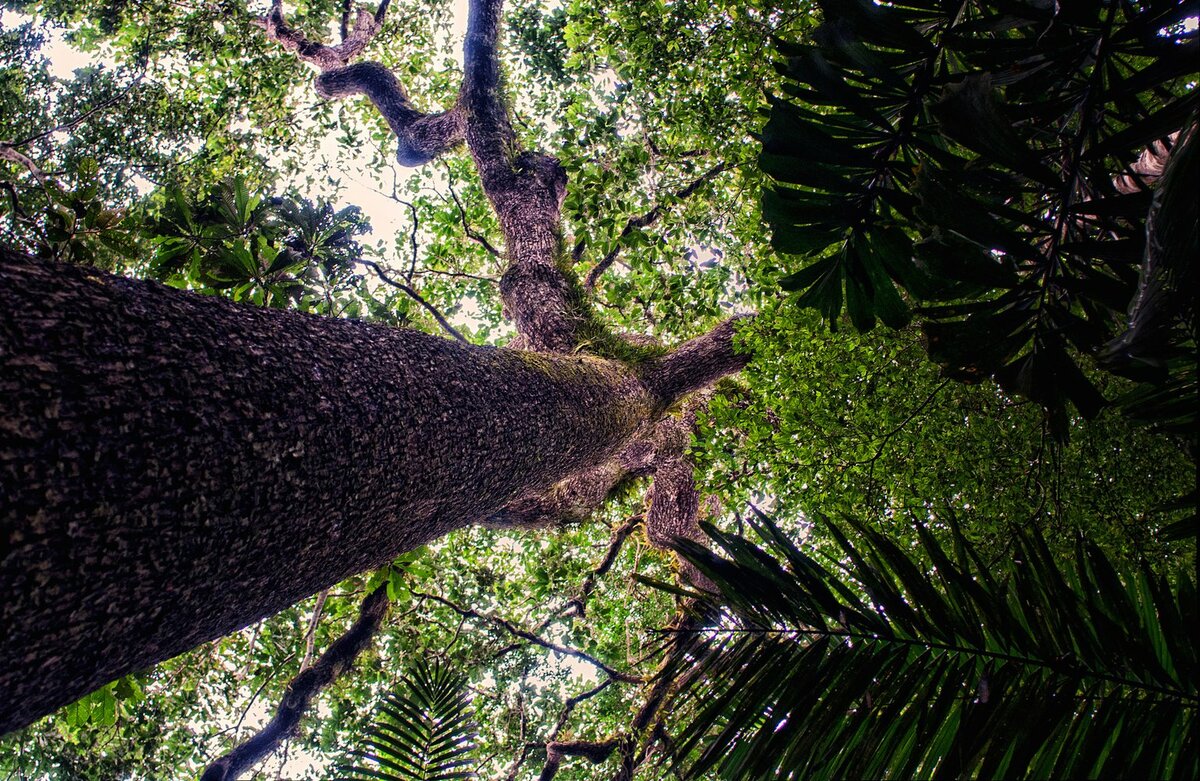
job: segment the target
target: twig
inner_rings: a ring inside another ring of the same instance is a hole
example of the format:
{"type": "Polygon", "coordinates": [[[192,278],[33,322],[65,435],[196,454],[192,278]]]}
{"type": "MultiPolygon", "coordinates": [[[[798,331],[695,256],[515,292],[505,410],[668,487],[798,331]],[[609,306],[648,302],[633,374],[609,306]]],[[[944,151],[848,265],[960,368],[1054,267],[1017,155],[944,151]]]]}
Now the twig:
{"type": "Polygon", "coordinates": [[[544,620],[535,631],[542,631],[560,616],[566,614],[568,610],[574,609],[574,616],[585,617],[587,601],[594,590],[600,578],[607,574],[615,562],[627,538],[645,518],[642,514],[634,514],[612,533],[607,550],[601,561],[585,578],[577,595],[571,599],[560,609],[544,620]]]}
{"type": "Polygon", "coordinates": [[[299,673],[292,681],[279,704],[275,717],[255,735],[209,765],[200,781],[233,781],[243,772],[274,751],[292,735],[317,694],[350,667],[360,654],[369,646],[385,615],[389,602],[386,585],[375,590],[363,601],[358,618],[347,632],[332,643],[312,667],[299,673]]]}
{"type": "Polygon", "coordinates": [[[443,315],[423,298],[415,289],[390,277],[377,263],[359,258],[356,262],[371,268],[384,282],[402,291],[423,306],[448,333],[456,339],[464,343],[470,343],[467,339],[449,323],[443,315]]]}
{"type": "Polygon", "coordinates": [[[85,121],[94,114],[105,109],[126,97],[131,90],[141,82],[144,77],[144,73],[139,73],[121,92],[99,103],[73,119],[19,141],[13,142],[0,142],[0,147],[23,147],[38,140],[57,132],[72,130],[85,121]]]}
{"type": "Polygon", "coordinates": [[[481,234],[476,231],[469,225],[465,209],[454,188],[453,175],[447,163],[446,168],[448,181],[447,188],[458,210],[465,234],[471,239],[482,246],[486,251],[494,257],[500,257],[501,253],[481,234]]]}

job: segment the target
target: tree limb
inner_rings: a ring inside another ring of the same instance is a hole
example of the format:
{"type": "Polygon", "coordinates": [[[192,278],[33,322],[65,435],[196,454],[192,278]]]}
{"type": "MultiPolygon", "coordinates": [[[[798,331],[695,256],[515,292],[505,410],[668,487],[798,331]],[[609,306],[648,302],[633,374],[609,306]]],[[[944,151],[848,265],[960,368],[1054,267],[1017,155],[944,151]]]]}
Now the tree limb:
{"type": "Polygon", "coordinates": [[[464,118],[457,105],[448,112],[432,114],[422,113],[414,108],[402,86],[391,71],[377,62],[348,63],[362,52],[381,28],[389,2],[384,0],[374,14],[360,7],[353,25],[341,43],[331,46],[310,40],[286,24],[282,9],[282,0],[274,0],[268,16],[255,22],[266,31],[268,37],[321,71],[316,81],[316,91],[324,98],[340,98],[363,94],[372,102],[391,128],[398,140],[397,159],[402,165],[417,166],[429,161],[463,141],[464,118]]]}
{"type": "Polygon", "coordinates": [[[313,609],[305,639],[305,650],[299,668],[299,672],[304,672],[309,666],[314,651],[316,630],[320,621],[325,603],[330,591],[327,587],[318,594],[316,603],[313,609]]]}
{"type": "MultiPolygon", "coordinates": [[[[588,274],[585,283],[585,290],[593,291],[600,277],[615,261],[621,249],[621,241],[637,230],[647,227],[658,219],[663,209],[663,204],[659,204],[643,214],[629,219],[619,236],[617,244],[588,274]]],[[[722,161],[683,188],[673,194],[671,200],[675,202],[685,200],[726,169],[726,164],[722,161]]],[[[577,243],[574,255],[577,260],[582,256],[583,247],[581,243],[577,243]]]]}
{"type": "Polygon", "coordinates": [[[579,341],[579,331],[584,319],[580,306],[580,295],[559,267],[561,248],[561,209],[568,179],[557,158],[519,148],[502,91],[501,69],[497,50],[502,1],[498,0],[472,0],[464,51],[464,78],[461,102],[469,117],[465,137],[487,196],[498,218],[505,241],[508,264],[499,285],[505,313],[514,323],[524,348],[552,352],[571,352],[579,341]]]}
{"type": "Polygon", "coordinates": [[[201,777],[201,781],[232,781],[253,765],[277,749],[282,742],[293,734],[314,698],[320,691],[351,667],[359,655],[369,646],[387,611],[389,604],[386,584],[375,590],[363,601],[358,618],[345,634],[330,645],[313,666],[297,675],[291,682],[272,720],[254,736],[208,766],[201,777]]]}
{"type": "Polygon", "coordinates": [[[740,370],[749,361],[749,356],[736,350],[733,339],[738,323],[747,321],[748,317],[740,316],[725,321],[707,333],[683,343],[664,356],[646,361],[640,368],[644,384],[668,406],[688,393],[706,387],[722,377],[740,370]]]}
{"type": "Polygon", "coordinates": [[[624,683],[644,683],[642,677],[619,671],[590,654],[546,640],[501,617],[484,614],[469,608],[466,608],[438,595],[414,591],[414,596],[433,600],[462,615],[499,626],[516,637],[553,652],[579,659],[598,668],[612,679],[624,683]]]}

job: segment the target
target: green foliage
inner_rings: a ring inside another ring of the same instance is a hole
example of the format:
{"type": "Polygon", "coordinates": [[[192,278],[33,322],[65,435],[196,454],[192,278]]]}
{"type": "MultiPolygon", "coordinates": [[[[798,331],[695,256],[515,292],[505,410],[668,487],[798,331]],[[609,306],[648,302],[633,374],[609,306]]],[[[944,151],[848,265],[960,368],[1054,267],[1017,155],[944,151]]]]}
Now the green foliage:
{"type": "Polygon", "coordinates": [[[691,779],[716,771],[722,778],[1048,778],[1190,778],[1200,771],[1195,733],[1200,667],[1191,634],[1197,618],[1195,588],[1186,570],[1171,581],[1144,568],[1116,566],[1096,547],[1081,541],[1069,567],[1058,564],[1038,536],[1015,530],[1012,555],[989,563],[955,530],[951,553],[924,527],[917,527],[926,563],[868,526],[851,521],[861,538],[853,543],[834,524],[826,524],[841,548],[834,560],[823,562],[801,551],[765,514],[752,521],[757,542],[709,530],[723,557],[683,540],[686,555],[717,584],[729,612],[688,640],[670,673],[686,681],[681,703],[688,709],[675,736],[676,758],[691,779]]]}
{"type": "Polygon", "coordinates": [[[206,197],[190,201],[178,189],[165,192],[144,231],[154,250],[149,263],[149,274],[172,285],[222,293],[236,300],[268,306],[284,306],[333,314],[333,294],[355,288],[354,265],[363,252],[356,238],[371,229],[356,206],[335,211],[327,201],[314,204],[303,198],[264,197],[250,192],[244,180],[237,177],[206,197]]]}
{"type": "MultiPolygon", "coordinates": [[[[1198,34],[1179,25],[1196,8],[1188,2],[1054,5],[916,0],[882,6],[865,0],[830,0],[822,4],[826,19],[807,45],[780,42],[784,97],[773,97],[759,164],[777,183],[762,204],[778,251],[807,259],[781,282],[834,323],[844,307],[856,329],[904,325],[912,315],[904,296],[949,302],[921,309],[929,352],[950,376],[969,382],[992,376],[1006,390],[1032,399],[1050,411],[1056,434],[1065,434],[1068,402],[1089,419],[1106,404],[1080,356],[1096,356],[1125,329],[1125,312],[1158,263],[1177,270],[1164,290],[1155,335],[1107,352],[1107,368],[1141,379],[1177,378],[1176,399],[1195,394],[1195,319],[1185,327],[1199,249],[1194,228],[1163,231],[1162,203],[1179,203],[1178,225],[1195,224],[1196,206],[1181,176],[1140,175],[1131,165],[1148,147],[1179,131],[1170,166],[1194,166],[1196,93],[1191,88],[1198,34]]],[[[1195,416],[1178,409],[1161,419],[1179,429],[1195,425],[1195,416]]]]}
{"type": "Polygon", "coordinates": [[[475,726],[470,717],[470,704],[465,692],[466,676],[441,663],[428,664],[420,660],[402,677],[396,690],[384,698],[379,708],[379,717],[366,731],[365,748],[351,751],[350,755],[358,758],[358,765],[341,767],[345,779],[380,779],[384,781],[444,781],[474,777],[475,726]]]}

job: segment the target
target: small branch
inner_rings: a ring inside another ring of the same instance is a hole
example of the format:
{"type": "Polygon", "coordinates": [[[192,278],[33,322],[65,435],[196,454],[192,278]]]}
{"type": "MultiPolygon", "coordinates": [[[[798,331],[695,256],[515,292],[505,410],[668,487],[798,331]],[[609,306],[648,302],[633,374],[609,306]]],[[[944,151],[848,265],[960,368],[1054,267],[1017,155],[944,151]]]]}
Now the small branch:
{"type": "Polygon", "coordinates": [[[585,578],[578,595],[571,599],[563,610],[574,607],[576,616],[585,617],[586,604],[597,583],[612,567],[629,535],[643,522],[643,517],[640,513],[628,519],[612,533],[606,553],[600,563],[585,578]]]}
{"type": "Polygon", "coordinates": [[[109,107],[128,96],[129,92],[142,81],[144,74],[139,73],[121,92],[95,105],[73,119],[49,129],[15,142],[0,142],[0,150],[4,147],[23,147],[27,145],[57,132],[73,130],[93,115],[109,107]]]}
{"type": "Polygon", "coordinates": [[[400,290],[423,306],[448,333],[456,339],[464,343],[469,343],[467,339],[449,323],[443,315],[423,298],[415,289],[390,277],[377,263],[360,258],[356,262],[370,268],[386,283],[400,290]]]}
{"type": "Polygon", "coordinates": [[[349,36],[349,25],[352,8],[352,0],[343,0],[342,11],[340,23],[340,40],[344,42],[349,36]]]}
{"type": "Polygon", "coordinates": [[[40,183],[44,185],[47,181],[47,176],[37,164],[33,160],[16,149],[17,143],[5,142],[0,142],[0,160],[6,160],[17,164],[23,167],[40,183]]]}
{"type": "Polygon", "coordinates": [[[305,650],[299,668],[299,672],[303,672],[308,668],[314,650],[316,630],[320,621],[325,603],[328,597],[330,589],[326,588],[318,594],[306,635],[305,644],[305,650]]]}
{"type": "MultiPolygon", "coordinates": [[[[531,743],[525,743],[521,751],[510,768],[505,781],[514,781],[529,752],[533,748],[542,747],[546,748],[549,760],[552,745],[567,746],[571,744],[556,743],[557,736],[565,726],[575,707],[608,688],[613,682],[613,678],[607,678],[596,686],[570,698],[566,701],[554,727],[548,737],[545,744],[531,743]]],[[[561,752],[565,754],[570,750],[561,752]]]]}
{"type": "Polygon", "coordinates": [[[413,591],[414,596],[431,599],[462,615],[499,626],[516,637],[553,652],[579,659],[598,668],[611,678],[624,683],[644,683],[644,678],[619,671],[587,653],[548,641],[528,631],[501,617],[483,614],[471,609],[460,606],[449,600],[437,595],[413,591]]]}
{"type": "MultiPolygon", "coordinates": [[[[615,261],[621,249],[621,241],[637,230],[647,227],[658,219],[663,209],[663,204],[659,204],[643,214],[629,219],[620,234],[617,245],[589,272],[585,282],[585,287],[589,292],[593,290],[600,277],[615,261]]],[[[714,166],[683,188],[674,193],[671,200],[675,202],[685,200],[725,170],[727,165],[722,162],[714,166]]],[[[582,241],[577,244],[573,255],[577,261],[582,255],[582,241]]]]}
{"type": "Polygon", "coordinates": [[[469,225],[465,209],[454,189],[452,175],[448,165],[447,167],[448,187],[451,196],[459,212],[461,221],[465,234],[471,239],[482,246],[486,251],[494,257],[500,257],[502,253],[498,250],[481,234],[473,230],[469,225]]]}
{"type": "Polygon", "coordinates": [[[320,691],[351,667],[359,655],[368,648],[385,615],[389,605],[386,585],[375,590],[363,601],[358,618],[347,632],[331,644],[312,667],[300,673],[293,679],[279,705],[276,714],[268,724],[254,736],[208,766],[201,777],[201,781],[231,781],[279,747],[281,743],[292,735],[315,697],[320,691]]]}

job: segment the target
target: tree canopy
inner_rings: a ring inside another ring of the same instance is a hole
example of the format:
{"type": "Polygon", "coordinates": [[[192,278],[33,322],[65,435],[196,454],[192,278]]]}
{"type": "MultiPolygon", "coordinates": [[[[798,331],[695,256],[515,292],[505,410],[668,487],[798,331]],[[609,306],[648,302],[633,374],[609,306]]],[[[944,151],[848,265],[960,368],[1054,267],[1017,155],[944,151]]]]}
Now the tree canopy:
{"type": "MultiPolygon", "coordinates": [[[[1091,775],[1152,769],[1182,777],[1195,768],[1196,661],[1184,634],[1194,621],[1195,505],[1195,199],[1177,195],[1195,175],[1195,2],[1086,4],[810,3],[530,1],[505,6],[498,59],[520,165],[560,201],[564,302],[582,312],[570,353],[650,363],[742,314],[735,340],[746,369],[672,405],[642,454],[595,498],[567,486],[349,578],[252,625],[109,684],[0,742],[0,770],[22,779],[195,778],[274,719],[287,722],[287,741],[247,772],[291,778],[365,777],[654,778],[713,770],[731,778],[900,774],[1091,775]],[[668,491],[714,535],[678,542],[654,531],[668,491]],[[1085,766],[1072,759],[1152,734],[1172,736],[1162,752],[1085,766]],[[1040,725],[1050,737],[1016,757],[1007,749],[1040,725]],[[1049,697],[1060,710],[1021,727],[1015,721],[1049,697]],[[930,702],[930,720],[911,727],[912,702],[930,702]],[[1097,749],[1088,721],[1116,736],[1097,749]],[[1003,654],[1037,664],[989,667],[1003,654]],[[792,675],[764,682],[759,665],[792,675]],[[932,641],[953,653],[907,651],[932,641]],[[836,754],[834,735],[861,749],[836,754]],[[951,746],[962,765],[940,762],[951,746]]],[[[520,215],[506,215],[472,140],[414,168],[433,141],[459,133],[466,6],[396,0],[365,10],[326,0],[298,3],[6,1],[0,40],[0,243],[46,262],[92,267],[253,306],[409,328],[476,345],[532,347],[525,313],[505,276],[520,215]],[[349,98],[306,44],[337,41],[396,76],[407,106],[441,124],[404,136],[375,99],[349,98]],[[86,63],[68,76],[54,65],[72,51],[86,63]]]]}

